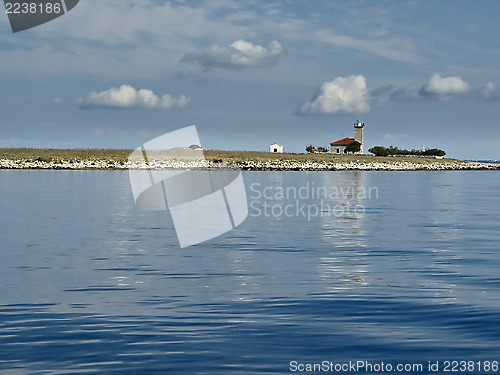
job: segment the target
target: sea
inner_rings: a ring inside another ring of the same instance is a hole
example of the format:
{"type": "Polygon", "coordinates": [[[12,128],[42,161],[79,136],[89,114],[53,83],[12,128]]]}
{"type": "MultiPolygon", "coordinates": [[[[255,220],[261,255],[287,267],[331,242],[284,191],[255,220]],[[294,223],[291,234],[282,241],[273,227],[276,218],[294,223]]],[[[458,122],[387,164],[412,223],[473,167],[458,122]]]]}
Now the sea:
{"type": "MultiPolygon", "coordinates": [[[[0,374],[347,374],[354,373],[399,374],[500,373],[500,171],[447,171],[243,172],[249,215],[239,226],[218,237],[181,249],[170,211],[144,211],[135,205],[127,171],[78,171],[0,170],[0,374]]],[[[200,207],[200,215],[210,215],[200,207]]]]}

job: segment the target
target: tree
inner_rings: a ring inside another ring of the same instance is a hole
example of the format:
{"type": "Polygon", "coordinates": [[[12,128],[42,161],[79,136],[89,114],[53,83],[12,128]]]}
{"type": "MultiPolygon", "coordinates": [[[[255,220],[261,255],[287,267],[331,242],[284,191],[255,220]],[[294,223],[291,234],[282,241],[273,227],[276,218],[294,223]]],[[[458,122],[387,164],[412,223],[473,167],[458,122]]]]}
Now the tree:
{"type": "Polygon", "coordinates": [[[324,153],[328,152],[328,149],[324,147],[321,147],[321,146],[317,148],[317,151],[324,153]]]}
{"type": "Polygon", "coordinates": [[[367,150],[377,156],[389,156],[390,153],[389,152],[385,147],[381,146],[376,146],[367,150]]]}
{"type": "Polygon", "coordinates": [[[377,156],[401,155],[420,156],[442,156],[446,155],[446,152],[440,149],[429,149],[424,151],[418,150],[413,149],[413,150],[400,149],[397,147],[391,146],[387,148],[381,146],[377,146],[367,150],[377,156]]]}
{"type": "Polygon", "coordinates": [[[442,156],[446,155],[446,152],[440,149],[436,149],[437,148],[433,149],[428,149],[423,152],[423,155],[438,156],[442,156]]]}
{"type": "Polygon", "coordinates": [[[346,147],[345,152],[348,153],[355,153],[360,152],[361,148],[361,143],[357,141],[354,141],[346,147]]]}
{"type": "Polygon", "coordinates": [[[305,149],[307,153],[313,153],[315,151],[315,147],[312,145],[307,145],[305,149]]]}
{"type": "Polygon", "coordinates": [[[398,148],[391,145],[391,146],[385,148],[389,154],[390,155],[395,155],[399,153],[399,149],[398,148]]]}

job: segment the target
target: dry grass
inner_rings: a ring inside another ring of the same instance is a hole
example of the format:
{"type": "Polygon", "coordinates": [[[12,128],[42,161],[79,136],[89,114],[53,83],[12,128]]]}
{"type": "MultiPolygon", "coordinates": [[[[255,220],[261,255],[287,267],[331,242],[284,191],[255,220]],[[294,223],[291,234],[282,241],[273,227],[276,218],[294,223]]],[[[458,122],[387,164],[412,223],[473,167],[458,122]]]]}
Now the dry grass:
{"type": "Polygon", "coordinates": [[[126,162],[132,150],[114,149],[42,149],[20,148],[4,148],[0,150],[0,159],[31,161],[57,162],[63,160],[68,161],[101,160],[113,162],[126,162]]]}

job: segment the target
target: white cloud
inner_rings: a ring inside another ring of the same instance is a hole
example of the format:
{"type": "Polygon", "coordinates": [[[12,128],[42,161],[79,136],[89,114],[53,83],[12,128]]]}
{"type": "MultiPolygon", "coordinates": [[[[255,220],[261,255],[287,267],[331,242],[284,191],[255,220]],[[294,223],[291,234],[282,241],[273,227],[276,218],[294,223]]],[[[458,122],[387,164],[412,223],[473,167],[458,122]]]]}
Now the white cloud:
{"type": "Polygon", "coordinates": [[[284,48],[278,41],[274,40],[266,46],[256,45],[244,40],[240,39],[227,46],[220,46],[216,45],[208,49],[199,51],[193,51],[185,54],[181,61],[184,62],[192,62],[207,68],[215,67],[230,68],[237,68],[256,67],[274,65],[280,55],[284,53],[284,48]]]}
{"type": "Polygon", "coordinates": [[[436,73],[430,79],[427,84],[422,87],[419,94],[423,96],[436,96],[442,99],[450,99],[451,97],[467,93],[472,89],[469,84],[461,78],[457,76],[443,77],[436,73]]]}
{"type": "Polygon", "coordinates": [[[456,76],[443,77],[439,74],[434,74],[425,85],[409,84],[405,86],[388,85],[379,87],[370,92],[370,98],[380,105],[388,101],[417,101],[426,99],[435,100],[467,99],[486,100],[490,101],[500,99],[500,90],[495,83],[489,82],[481,88],[475,88],[460,77],[456,76]]]}
{"type": "Polygon", "coordinates": [[[137,90],[133,87],[129,85],[123,85],[118,88],[114,87],[102,92],[90,92],[86,97],[79,100],[81,108],[87,109],[96,108],[130,108],[153,109],[168,109],[174,107],[183,107],[189,104],[190,98],[183,95],[177,98],[173,97],[169,94],[165,94],[160,97],[150,90],[144,89],[137,90]]]}
{"type": "Polygon", "coordinates": [[[489,82],[482,88],[481,93],[481,97],[486,100],[495,100],[500,99],[500,90],[497,85],[493,82],[489,82]]]}
{"type": "Polygon", "coordinates": [[[349,113],[363,113],[368,112],[370,108],[368,102],[366,80],[362,75],[354,75],[347,77],[337,77],[332,81],[323,83],[318,93],[312,100],[307,102],[299,109],[298,113],[303,114],[326,114],[349,113]]]}

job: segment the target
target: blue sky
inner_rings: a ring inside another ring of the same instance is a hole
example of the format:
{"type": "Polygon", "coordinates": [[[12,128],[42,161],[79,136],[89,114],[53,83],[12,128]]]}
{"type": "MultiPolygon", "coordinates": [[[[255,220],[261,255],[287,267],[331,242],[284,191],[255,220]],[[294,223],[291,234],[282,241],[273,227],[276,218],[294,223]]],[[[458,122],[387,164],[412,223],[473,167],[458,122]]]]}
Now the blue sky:
{"type": "Polygon", "coordinates": [[[236,150],[264,150],[274,141],[283,144],[288,152],[303,152],[306,145],[327,146],[330,142],[353,134],[353,123],[358,118],[365,122],[365,149],[377,145],[393,145],[405,148],[442,147],[453,158],[500,159],[500,68],[499,22],[500,2],[492,0],[478,2],[454,0],[428,1],[334,1],[330,0],[246,1],[82,0],[71,12],[51,22],[13,35],[5,14],[0,19],[0,54],[1,100],[0,147],[77,147],[134,148],[148,140],[173,130],[196,124],[203,147],[236,150]]]}

